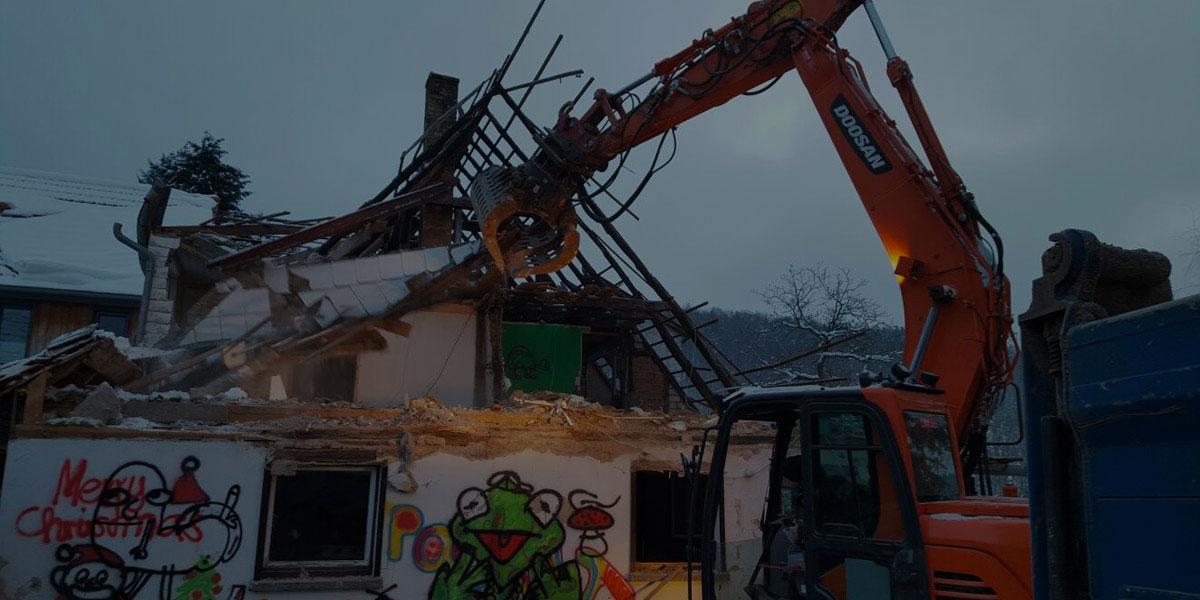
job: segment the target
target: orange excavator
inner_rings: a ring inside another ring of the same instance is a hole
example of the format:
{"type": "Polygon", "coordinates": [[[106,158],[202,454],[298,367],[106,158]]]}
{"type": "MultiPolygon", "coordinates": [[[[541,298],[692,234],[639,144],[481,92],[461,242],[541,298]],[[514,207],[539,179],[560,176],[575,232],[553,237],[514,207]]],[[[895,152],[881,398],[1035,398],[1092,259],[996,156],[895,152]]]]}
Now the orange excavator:
{"type": "Polygon", "coordinates": [[[594,103],[576,118],[567,103],[537,152],[524,166],[489,170],[473,182],[471,192],[485,240],[497,263],[515,277],[551,272],[570,262],[578,245],[576,205],[598,220],[617,217],[601,214],[586,183],[638,145],[664,135],[691,118],[742,95],[759,93],[792,71],[801,77],[894,267],[903,298],[905,328],[904,359],[885,376],[865,377],[856,388],[787,387],[743,389],[723,401],[709,460],[699,448],[690,464],[707,468],[699,546],[704,600],[747,593],[754,600],[778,598],[1002,598],[1012,600],[1032,597],[1028,505],[1023,499],[969,496],[971,473],[979,467],[991,413],[1011,381],[1015,358],[1008,283],[1003,273],[1002,244],[948,159],[916,91],[908,64],[897,56],[871,0],[763,0],[719,29],[709,30],[683,50],[656,63],[651,72],[617,92],[596,91],[594,103]],[[762,525],[748,534],[726,515],[721,492],[746,471],[729,452],[731,434],[748,421],[771,427],[775,438],[762,525]],[[836,33],[852,12],[864,8],[888,57],[887,74],[900,96],[929,163],[925,164],[872,95],[860,64],[838,45],[836,33]]]}

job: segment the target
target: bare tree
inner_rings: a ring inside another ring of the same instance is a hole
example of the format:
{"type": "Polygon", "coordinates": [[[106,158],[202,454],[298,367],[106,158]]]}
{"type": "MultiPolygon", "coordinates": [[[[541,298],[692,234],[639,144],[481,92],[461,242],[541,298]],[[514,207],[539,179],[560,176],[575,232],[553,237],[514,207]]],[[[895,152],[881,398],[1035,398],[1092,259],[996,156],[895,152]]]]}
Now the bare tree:
{"type": "Polygon", "coordinates": [[[772,318],[771,330],[789,330],[798,350],[829,347],[816,353],[815,363],[807,362],[775,368],[775,372],[790,381],[818,380],[830,377],[830,363],[839,359],[846,368],[838,369],[844,376],[848,370],[860,371],[875,363],[890,363],[898,359],[900,354],[895,335],[869,335],[873,333],[898,331],[884,322],[884,314],[877,303],[862,294],[866,283],[844,268],[835,270],[821,264],[811,267],[798,267],[792,264],[776,283],[757,293],[769,307],[772,318]],[[813,368],[815,372],[804,372],[804,366],[813,368]]]}

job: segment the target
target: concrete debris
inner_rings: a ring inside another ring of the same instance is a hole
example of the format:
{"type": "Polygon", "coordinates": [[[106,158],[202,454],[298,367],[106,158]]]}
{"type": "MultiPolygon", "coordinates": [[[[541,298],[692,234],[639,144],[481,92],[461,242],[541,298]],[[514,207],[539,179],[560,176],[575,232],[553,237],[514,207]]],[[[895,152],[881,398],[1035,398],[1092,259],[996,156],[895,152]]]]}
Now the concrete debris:
{"type": "Polygon", "coordinates": [[[114,424],[122,418],[122,400],[108,383],[103,383],[91,391],[87,396],[68,416],[75,418],[94,419],[106,424],[114,424]]]}
{"type": "Polygon", "coordinates": [[[418,485],[406,462],[402,460],[399,460],[389,464],[388,469],[387,482],[389,487],[401,493],[410,493],[414,492],[418,489],[418,485]]]}

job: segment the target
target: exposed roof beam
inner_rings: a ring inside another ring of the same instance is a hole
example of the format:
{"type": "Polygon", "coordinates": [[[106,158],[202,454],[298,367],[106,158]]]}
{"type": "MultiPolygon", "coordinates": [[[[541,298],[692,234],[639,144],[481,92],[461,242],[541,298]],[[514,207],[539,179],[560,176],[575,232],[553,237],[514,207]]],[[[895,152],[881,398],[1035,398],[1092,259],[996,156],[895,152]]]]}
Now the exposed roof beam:
{"type": "Polygon", "coordinates": [[[450,194],[451,186],[447,183],[436,183],[377,204],[371,205],[351,213],[322,222],[292,234],[235,252],[208,262],[209,268],[227,268],[240,266],[257,259],[319,239],[332,235],[343,234],[356,229],[369,222],[389,216],[418,205],[442,194],[450,194]]]}

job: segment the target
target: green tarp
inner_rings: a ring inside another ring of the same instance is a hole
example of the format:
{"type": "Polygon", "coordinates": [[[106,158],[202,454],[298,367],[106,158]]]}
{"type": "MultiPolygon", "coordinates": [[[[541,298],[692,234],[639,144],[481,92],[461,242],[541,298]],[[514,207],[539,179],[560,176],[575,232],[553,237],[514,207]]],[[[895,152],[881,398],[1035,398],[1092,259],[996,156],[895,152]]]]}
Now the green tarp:
{"type": "Polygon", "coordinates": [[[521,323],[503,323],[502,346],[505,374],[511,383],[512,389],[527,391],[551,391],[565,393],[574,393],[582,364],[582,334],[589,328],[577,326],[521,323]]]}

